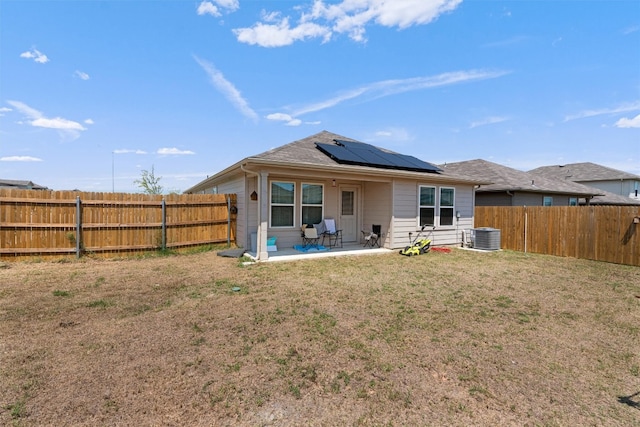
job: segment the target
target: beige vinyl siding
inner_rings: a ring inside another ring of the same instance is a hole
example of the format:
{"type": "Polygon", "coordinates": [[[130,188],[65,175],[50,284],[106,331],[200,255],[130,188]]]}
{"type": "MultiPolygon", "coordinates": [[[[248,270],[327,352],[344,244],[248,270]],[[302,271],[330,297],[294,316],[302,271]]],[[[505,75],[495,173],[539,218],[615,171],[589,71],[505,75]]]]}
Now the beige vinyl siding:
{"type": "MultiPolygon", "coordinates": [[[[301,236],[301,229],[302,183],[322,184],[324,189],[323,198],[323,205],[324,218],[333,218],[337,220],[337,227],[340,227],[339,221],[338,208],[339,186],[333,187],[332,180],[311,177],[303,178],[292,178],[292,176],[269,174],[269,183],[274,181],[287,182],[291,182],[295,184],[296,192],[296,196],[294,212],[294,227],[268,228],[267,237],[277,237],[276,246],[284,248],[289,248],[302,243],[301,236]]],[[[257,218],[256,221],[253,229],[257,228],[257,218]]],[[[257,211],[257,202],[251,202],[256,204],[255,208],[257,211]]]]}
{"type": "Polygon", "coordinates": [[[363,206],[361,229],[365,229],[369,230],[373,224],[377,224],[381,225],[383,236],[381,246],[387,247],[389,240],[389,232],[391,225],[391,221],[392,213],[391,209],[392,203],[391,183],[371,182],[364,183],[362,196],[363,206]]]}
{"type": "Polygon", "coordinates": [[[406,246],[409,242],[408,235],[409,231],[415,233],[417,228],[417,213],[418,215],[417,196],[418,186],[415,181],[403,180],[396,180],[392,182],[393,202],[393,214],[392,218],[393,226],[393,232],[389,237],[388,245],[392,248],[398,248],[406,246]]]}
{"type": "MultiPolygon", "coordinates": [[[[245,188],[245,177],[241,175],[238,175],[233,178],[225,182],[217,183],[218,194],[236,194],[237,196],[238,209],[237,220],[237,224],[245,224],[246,222],[248,212],[246,208],[245,202],[247,195],[245,188]]],[[[246,227],[242,226],[237,226],[237,231],[236,241],[238,246],[244,246],[246,248],[250,248],[250,243],[248,240],[248,236],[246,232],[246,227]]]]}
{"type": "Polygon", "coordinates": [[[453,186],[449,184],[441,185],[428,182],[420,182],[405,180],[398,180],[393,183],[394,204],[393,213],[394,234],[390,236],[389,247],[394,248],[400,248],[409,244],[409,231],[414,238],[419,230],[418,223],[418,189],[420,185],[437,187],[437,192],[442,187],[455,189],[455,211],[460,213],[460,220],[454,219],[454,226],[438,226],[433,230],[425,229],[425,234],[432,239],[434,245],[447,245],[458,244],[461,240],[461,230],[473,228],[474,191],[472,185],[465,185],[453,186]]]}
{"type": "Polygon", "coordinates": [[[454,226],[434,232],[433,245],[445,245],[460,244],[462,240],[462,230],[468,230],[474,227],[474,188],[470,185],[464,186],[455,186],[455,209],[460,215],[459,219],[454,219],[454,226]]]}

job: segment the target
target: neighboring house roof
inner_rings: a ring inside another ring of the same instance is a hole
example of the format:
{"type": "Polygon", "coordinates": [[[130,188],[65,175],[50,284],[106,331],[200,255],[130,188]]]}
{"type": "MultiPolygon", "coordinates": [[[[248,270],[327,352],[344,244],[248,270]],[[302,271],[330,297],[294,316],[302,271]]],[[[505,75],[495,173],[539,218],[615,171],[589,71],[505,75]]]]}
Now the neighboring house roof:
{"type": "MultiPolygon", "coordinates": [[[[424,178],[427,174],[430,179],[438,182],[480,184],[485,182],[472,177],[459,176],[455,174],[443,172],[422,172],[366,166],[354,164],[341,164],[319,149],[315,144],[335,144],[337,140],[358,143],[368,146],[353,139],[326,131],[316,134],[281,146],[253,156],[248,157],[186,190],[186,193],[201,191],[218,181],[225,176],[236,172],[245,166],[254,165],[260,165],[270,167],[282,167],[299,170],[301,176],[306,172],[318,172],[354,174],[366,175],[387,176],[415,178],[424,178]]],[[[398,153],[379,147],[373,147],[387,153],[398,153]]]]}
{"type": "Polygon", "coordinates": [[[625,205],[640,206],[640,199],[635,199],[630,197],[624,196],[606,191],[600,190],[601,195],[594,196],[590,201],[589,204],[594,205],[625,205]]]}
{"type": "Polygon", "coordinates": [[[33,183],[32,181],[24,180],[16,180],[0,179],[0,188],[19,189],[47,190],[49,188],[33,183]]]}
{"type": "Polygon", "coordinates": [[[576,182],[622,180],[640,180],[640,176],[629,173],[590,162],[577,163],[562,165],[543,166],[529,171],[538,175],[558,179],[564,179],[576,182]]]}
{"type": "Polygon", "coordinates": [[[506,166],[480,159],[445,164],[438,166],[446,172],[450,171],[491,182],[489,185],[482,185],[476,192],[516,191],[525,192],[559,194],[568,194],[580,197],[590,197],[604,193],[599,190],[569,181],[549,178],[514,169],[506,166]]]}

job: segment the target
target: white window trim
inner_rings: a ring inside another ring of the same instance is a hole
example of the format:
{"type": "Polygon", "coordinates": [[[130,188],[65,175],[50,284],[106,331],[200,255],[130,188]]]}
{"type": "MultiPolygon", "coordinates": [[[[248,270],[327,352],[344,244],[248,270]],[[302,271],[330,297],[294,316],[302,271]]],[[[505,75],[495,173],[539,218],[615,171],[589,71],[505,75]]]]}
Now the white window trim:
{"type": "Polygon", "coordinates": [[[445,229],[453,229],[456,225],[456,219],[455,215],[456,209],[456,188],[454,187],[441,186],[422,184],[418,184],[418,208],[416,221],[418,229],[420,226],[420,208],[434,208],[434,222],[433,226],[445,229]],[[433,188],[435,193],[435,205],[420,205],[420,196],[421,188],[433,188]],[[441,189],[446,189],[453,190],[453,206],[441,206],[441,189]],[[453,215],[453,223],[450,225],[441,225],[441,208],[452,209],[453,215]]]}
{"type": "Polygon", "coordinates": [[[321,220],[324,219],[324,215],[325,197],[326,193],[325,192],[325,185],[322,183],[302,182],[300,188],[300,207],[299,211],[301,220],[302,223],[303,217],[303,208],[306,206],[310,206],[314,207],[319,206],[321,207],[321,220]],[[303,203],[303,194],[304,188],[303,190],[304,185],[319,185],[322,190],[322,202],[320,205],[314,204],[307,204],[303,203]]]}
{"type": "Polygon", "coordinates": [[[295,181],[273,180],[269,182],[269,228],[284,229],[290,229],[295,227],[296,221],[296,208],[297,186],[295,181]],[[272,187],[274,183],[293,184],[293,189],[294,193],[293,198],[293,204],[273,203],[272,200],[272,187]],[[272,223],[272,206],[293,206],[293,212],[292,225],[280,226],[274,226],[272,223]]]}
{"type": "Polygon", "coordinates": [[[433,185],[418,185],[418,201],[417,224],[418,229],[421,227],[420,220],[420,212],[422,208],[433,208],[434,212],[434,222],[433,226],[437,226],[435,225],[438,224],[438,212],[437,208],[438,202],[438,188],[433,185]],[[421,188],[432,188],[434,191],[434,205],[422,205],[420,200],[421,192],[421,188]]]}
{"type": "Polygon", "coordinates": [[[437,215],[438,223],[440,227],[454,227],[456,219],[455,214],[456,210],[455,209],[455,205],[456,191],[455,187],[446,187],[442,186],[444,187],[439,187],[438,192],[438,197],[437,201],[438,205],[437,215]],[[453,190],[453,204],[450,206],[441,206],[441,190],[453,190]],[[441,222],[441,210],[444,208],[452,210],[452,224],[442,225],[441,222]]]}

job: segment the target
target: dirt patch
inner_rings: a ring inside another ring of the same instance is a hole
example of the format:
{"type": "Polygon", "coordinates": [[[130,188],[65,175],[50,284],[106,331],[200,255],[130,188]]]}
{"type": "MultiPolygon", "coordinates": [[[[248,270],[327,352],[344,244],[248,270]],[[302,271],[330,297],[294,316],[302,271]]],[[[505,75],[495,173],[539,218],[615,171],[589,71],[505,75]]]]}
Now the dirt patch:
{"type": "Polygon", "coordinates": [[[634,425],[639,421],[640,355],[640,269],[626,266],[510,252],[480,253],[456,250],[408,258],[396,254],[332,258],[241,266],[239,259],[218,257],[215,252],[134,260],[97,260],[4,264],[0,271],[0,421],[7,425],[272,425],[634,425]]]}

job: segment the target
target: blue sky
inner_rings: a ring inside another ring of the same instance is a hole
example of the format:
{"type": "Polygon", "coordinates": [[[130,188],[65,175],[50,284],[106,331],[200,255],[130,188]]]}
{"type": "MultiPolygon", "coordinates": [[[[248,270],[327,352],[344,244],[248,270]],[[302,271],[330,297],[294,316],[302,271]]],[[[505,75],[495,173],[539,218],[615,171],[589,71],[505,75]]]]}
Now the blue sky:
{"type": "Polygon", "coordinates": [[[30,180],[57,190],[140,192],[133,181],[152,167],[166,191],[182,191],[239,160],[289,142],[326,130],[438,164],[480,158],[523,170],[545,165],[590,161],[640,175],[640,3],[636,0],[576,1],[384,0],[305,1],[189,0],[158,1],[148,0],[66,1],[2,0],[0,4],[0,178],[30,180]]]}

